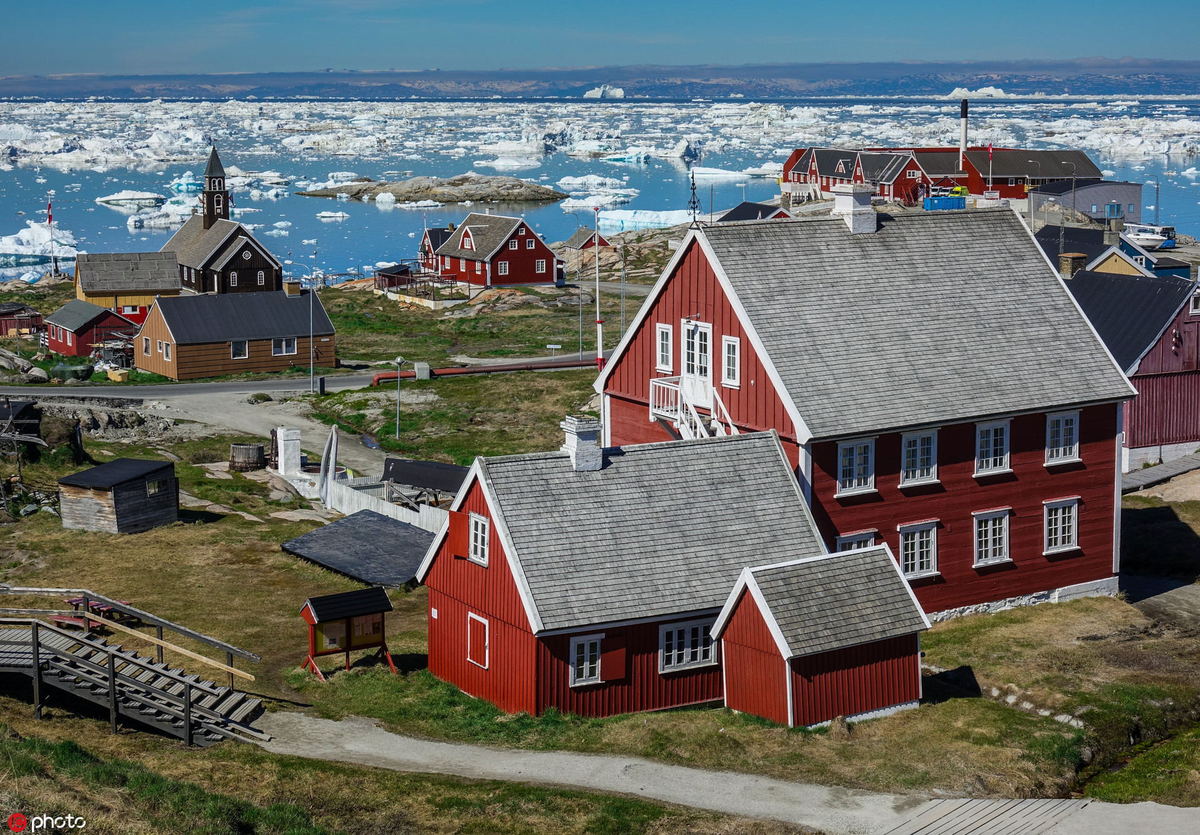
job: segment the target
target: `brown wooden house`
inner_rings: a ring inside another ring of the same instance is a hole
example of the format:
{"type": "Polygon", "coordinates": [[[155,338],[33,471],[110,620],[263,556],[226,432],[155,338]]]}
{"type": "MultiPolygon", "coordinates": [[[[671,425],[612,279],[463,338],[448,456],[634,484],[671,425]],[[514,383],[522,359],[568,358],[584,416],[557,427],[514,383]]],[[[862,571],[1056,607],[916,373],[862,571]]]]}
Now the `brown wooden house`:
{"type": "Polygon", "coordinates": [[[138,533],[178,520],[178,484],[172,463],[154,460],[120,458],[60,479],[60,511],[63,528],[114,533],[138,533]]]}
{"type": "Polygon", "coordinates": [[[134,341],[134,365],[138,369],[181,380],[248,372],[270,372],[310,366],[310,359],[315,366],[329,367],[335,364],[335,330],[318,297],[289,283],[283,292],[224,295],[190,295],[157,298],[134,341]]]}

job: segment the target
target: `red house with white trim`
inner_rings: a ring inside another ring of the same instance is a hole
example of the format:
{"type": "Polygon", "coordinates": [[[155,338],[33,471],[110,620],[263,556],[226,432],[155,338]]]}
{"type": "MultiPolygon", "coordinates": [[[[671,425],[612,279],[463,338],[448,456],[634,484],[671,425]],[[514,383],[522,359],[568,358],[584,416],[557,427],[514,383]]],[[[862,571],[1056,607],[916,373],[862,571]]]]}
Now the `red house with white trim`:
{"type": "Polygon", "coordinates": [[[826,543],[832,550],[888,543],[926,610],[944,615],[1115,591],[1121,404],[1135,392],[1017,215],[1006,209],[934,212],[888,216],[869,207],[870,188],[840,187],[834,216],[708,226],[690,231],[597,380],[607,443],[618,445],[776,429],[826,543]]]}
{"type": "Polygon", "coordinates": [[[436,273],[438,269],[438,259],[436,255],[437,249],[448,240],[455,230],[454,224],[450,224],[446,227],[428,228],[424,230],[418,250],[418,259],[421,265],[426,271],[436,273]]]}
{"type": "Polygon", "coordinates": [[[94,351],[94,346],[118,335],[132,336],[138,329],[138,324],[111,310],[77,299],[73,299],[45,318],[47,337],[47,347],[50,352],[65,356],[88,356],[94,351]]]}
{"type": "Polygon", "coordinates": [[[558,272],[556,255],[535,231],[521,218],[475,213],[471,213],[435,251],[437,273],[442,278],[483,286],[544,283],[555,283],[558,272]]]}
{"type": "Polygon", "coordinates": [[[868,151],[814,147],[794,150],[785,163],[781,177],[781,187],[784,193],[803,194],[815,198],[831,196],[834,186],[858,184],[871,186],[876,196],[907,203],[915,202],[931,182],[912,153],[876,149],[868,151]]]}

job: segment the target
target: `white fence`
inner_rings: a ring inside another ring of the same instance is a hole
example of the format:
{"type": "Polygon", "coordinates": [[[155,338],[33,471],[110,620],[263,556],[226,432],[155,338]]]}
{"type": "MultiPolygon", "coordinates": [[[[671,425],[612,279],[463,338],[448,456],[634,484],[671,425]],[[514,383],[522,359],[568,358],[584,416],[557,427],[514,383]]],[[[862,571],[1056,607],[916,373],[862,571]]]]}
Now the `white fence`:
{"type": "Polygon", "coordinates": [[[419,510],[415,511],[387,501],[383,498],[386,488],[385,483],[375,478],[336,479],[329,486],[329,498],[328,507],[346,515],[362,510],[371,510],[394,519],[405,522],[432,532],[437,532],[446,521],[449,513],[443,509],[419,504],[419,510]]]}

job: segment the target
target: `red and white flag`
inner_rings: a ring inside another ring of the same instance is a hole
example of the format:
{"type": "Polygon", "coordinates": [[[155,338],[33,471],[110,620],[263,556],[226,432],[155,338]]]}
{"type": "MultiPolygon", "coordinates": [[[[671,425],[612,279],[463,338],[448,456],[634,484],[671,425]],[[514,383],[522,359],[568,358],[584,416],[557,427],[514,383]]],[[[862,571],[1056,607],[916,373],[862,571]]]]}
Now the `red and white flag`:
{"type": "Polygon", "coordinates": [[[48,202],[47,209],[47,221],[48,225],[52,225],[53,221],[52,206],[52,202],[48,202]]]}
{"type": "Polygon", "coordinates": [[[992,143],[989,143],[988,147],[989,161],[992,160],[993,156],[993,147],[992,143]]]}

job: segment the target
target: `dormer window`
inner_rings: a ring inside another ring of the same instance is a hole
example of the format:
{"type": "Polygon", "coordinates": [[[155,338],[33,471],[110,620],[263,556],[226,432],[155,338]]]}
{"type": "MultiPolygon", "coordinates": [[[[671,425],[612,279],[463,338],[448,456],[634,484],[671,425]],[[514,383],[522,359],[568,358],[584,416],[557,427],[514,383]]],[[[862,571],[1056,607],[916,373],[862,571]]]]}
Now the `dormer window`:
{"type": "Polygon", "coordinates": [[[462,249],[474,251],[474,246],[473,239],[468,231],[464,231],[461,242],[462,249]]]}

